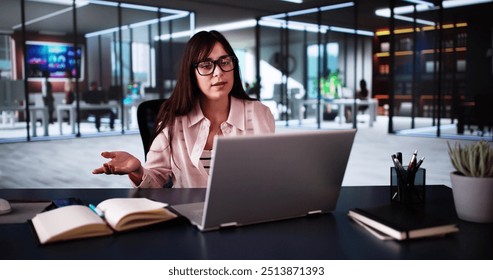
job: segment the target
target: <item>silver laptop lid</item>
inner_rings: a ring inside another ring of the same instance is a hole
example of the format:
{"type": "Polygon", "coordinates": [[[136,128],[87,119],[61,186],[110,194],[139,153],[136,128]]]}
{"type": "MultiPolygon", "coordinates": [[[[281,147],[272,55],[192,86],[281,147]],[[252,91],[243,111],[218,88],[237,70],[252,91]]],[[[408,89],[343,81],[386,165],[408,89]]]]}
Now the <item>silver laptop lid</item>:
{"type": "Polygon", "coordinates": [[[239,226],[302,216],[312,213],[322,213],[334,211],[356,131],[357,130],[324,130],[326,131],[292,132],[264,135],[233,137],[216,137],[214,145],[215,154],[211,167],[204,209],[203,223],[198,227],[202,230],[211,230],[226,226],[239,226]]]}

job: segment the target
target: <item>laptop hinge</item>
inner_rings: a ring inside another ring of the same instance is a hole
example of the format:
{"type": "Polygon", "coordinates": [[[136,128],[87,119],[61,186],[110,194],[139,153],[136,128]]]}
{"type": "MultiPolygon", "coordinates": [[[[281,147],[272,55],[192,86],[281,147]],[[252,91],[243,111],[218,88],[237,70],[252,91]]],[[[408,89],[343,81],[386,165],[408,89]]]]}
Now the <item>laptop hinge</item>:
{"type": "Polygon", "coordinates": [[[322,212],[322,210],[312,210],[314,211],[310,211],[309,210],[308,215],[318,214],[321,214],[322,212]]]}
{"type": "Polygon", "coordinates": [[[239,224],[236,222],[230,222],[228,223],[224,223],[220,224],[221,229],[222,228],[229,227],[235,227],[239,224]]]}

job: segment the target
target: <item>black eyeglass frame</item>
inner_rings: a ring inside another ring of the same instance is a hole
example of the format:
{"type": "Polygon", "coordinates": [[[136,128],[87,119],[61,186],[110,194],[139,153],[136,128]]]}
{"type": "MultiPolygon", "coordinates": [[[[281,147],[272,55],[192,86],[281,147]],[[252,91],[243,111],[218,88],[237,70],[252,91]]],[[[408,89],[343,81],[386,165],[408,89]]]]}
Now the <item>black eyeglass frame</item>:
{"type": "Polygon", "coordinates": [[[193,68],[197,70],[198,74],[202,76],[208,76],[213,74],[217,65],[218,65],[223,72],[230,72],[234,70],[237,66],[237,64],[238,60],[236,56],[230,55],[220,56],[217,60],[207,60],[199,62],[193,64],[193,68]],[[202,74],[198,68],[200,63],[204,63],[202,62],[211,62],[213,63],[213,67],[211,72],[208,74],[202,74]],[[220,61],[225,58],[231,58],[231,62],[233,63],[233,68],[229,70],[224,70],[221,65],[220,62],[220,61]]]}

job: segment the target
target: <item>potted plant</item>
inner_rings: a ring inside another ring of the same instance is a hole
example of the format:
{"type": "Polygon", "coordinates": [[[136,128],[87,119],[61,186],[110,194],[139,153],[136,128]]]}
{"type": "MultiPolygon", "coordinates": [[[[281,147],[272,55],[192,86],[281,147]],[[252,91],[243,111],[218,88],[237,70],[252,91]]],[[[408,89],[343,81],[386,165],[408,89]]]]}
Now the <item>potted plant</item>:
{"type": "Polygon", "coordinates": [[[461,146],[458,142],[453,148],[447,142],[449,156],[456,171],[451,173],[451,179],[453,196],[458,217],[463,220],[481,223],[489,223],[493,222],[493,149],[487,141],[482,140],[471,145],[461,146]]]}

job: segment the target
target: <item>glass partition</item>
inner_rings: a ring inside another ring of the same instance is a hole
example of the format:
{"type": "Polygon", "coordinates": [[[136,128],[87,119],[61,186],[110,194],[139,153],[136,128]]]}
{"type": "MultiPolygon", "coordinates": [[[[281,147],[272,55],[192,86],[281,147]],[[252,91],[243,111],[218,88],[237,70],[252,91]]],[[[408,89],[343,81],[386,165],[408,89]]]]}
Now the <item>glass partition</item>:
{"type": "Polygon", "coordinates": [[[0,141],[26,141],[58,138],[137,132],[136,107],[145,99],[163,98],[170,93],[174,85],[177,62],[184,44],[191,34],[193,12],[106,1],[54,1],[6,0],[1,3],[8,5],[11,13],[17,10],[18,17],[6,16],[0,30],[13,29],[11,33],[1,35],[0,55],[9,51],[8,55],[0,56],[1,82],[1,107],[0,141]],[[14,57],[10,62],[3,57],[14,57]]]}
{"type": "MultiPolygon", "coordinates": [[[[401,135],[426,136],[462,139],[492,139],[491,128],[493,124],[483,104],[491,103],[493,83],[491,78],[493,74],[491,59],[477,54],[487,52],[492,43],[491,21],[485,20],[483,13],[492,9],[492,3],[476,5],[463,2],[454,7],[444,1],[442,5],[414,5],[406,1],[396,1],[394,19],[389,19],[389,28],[375,31],[374,48],[374,72],[373,87],[378,90],[379,105],[385,106],[384,113],[389,116],[389,132],[401,135]]],[[[390,11],[379,10],[376,14],[386,14],[390,18],[390,11]]]]}
{"type": "Polygon", "coordinates": [[[22,72],[16,71],[15,66],[23,62],[18,60],[18,56],[11,54],[16,54],[20,51],[19,45],[14,39],[14,28],[20,29],[18,25],[21,20],[21,5],[19,1],[13,0],[7,0],[1,3],[12,6],[12,14],[8,17],[3,13],[7,12],[3,9],[0,10],[0,17],[3,22],[0,35],[0,139],[4,139],[12,141],[19,139],[27,139],[29,130],[30,137],[34,132],[38,133],[37,128],[28,130],[34,126],[28,120],[27,107],[29,102],[26,102],[26,92],[22,72]]]}
{"type": "Polygon", "coordinates": [[[335,122],[340,126],[356,125],[355,119],[341,112],[350,112],[360,80],[365,79],[371,87],[372,70],[371,65],[371,44],[373,33],[369,31],[358,30],[354,18],[356,8],[352,2],[339,4],[263,17],[259,22],[260,26],[260,55],[261,98],[266,102],[272,102],[275,109],[277,120],[284,122],[286,126],[293,125],[321,127],[330,122],[335,122]]]}

